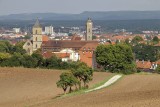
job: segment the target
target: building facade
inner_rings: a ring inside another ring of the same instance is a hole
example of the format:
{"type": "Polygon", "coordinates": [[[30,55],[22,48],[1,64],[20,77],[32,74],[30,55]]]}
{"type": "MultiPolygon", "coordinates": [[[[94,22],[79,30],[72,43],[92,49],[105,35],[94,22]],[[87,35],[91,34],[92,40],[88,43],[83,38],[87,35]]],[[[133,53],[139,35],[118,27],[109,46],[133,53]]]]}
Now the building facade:
{"type": "Polygon", "coordinates": [[[89,17],[86,23],[86,31],[85,40],[88,41],[92,41],[93,31],[93,23],[91,19],[89,17]]]}
{"type": "Polygon", "coordinates": [[[21,32],[20,28],[13,28],[14,33],[20,33],[21,32]]]}
{"type": "Polygon", "coordinates": [[[36,50],[41,48],[42,42],[47,42],[49,39],[50,38],[46,35],[42,35],[42,26],[40,24],[38,19],[37,19],[35,24],[34,25],[32,29],[33,38],[31,40],[27,40],[23,47],[23,50],[24,48],[29,55],[31,55],[35,50],[36,52],[36,50]]]}
{"type": "Polygon", "coordinates": [[[53,26],[46,26],[45,29],[45,34],[50,35],[54,34],[54,31],[53,26]]]}
{"type": "Polygon", "coordinates": [[[32,30],[33,36],[33,51],[35,51],[40,48],[41,48],[42,40],[43,36],[42,38],[42,26],[40,24],[38,19],[37,18],[35,25],[34,25],[32,30]]]}

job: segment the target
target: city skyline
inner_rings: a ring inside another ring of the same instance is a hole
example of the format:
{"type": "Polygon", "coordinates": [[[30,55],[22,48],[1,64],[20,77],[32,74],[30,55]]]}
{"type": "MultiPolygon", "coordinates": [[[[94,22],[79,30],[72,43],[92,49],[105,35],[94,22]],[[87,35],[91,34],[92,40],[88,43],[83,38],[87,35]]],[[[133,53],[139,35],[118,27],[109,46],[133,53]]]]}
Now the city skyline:
{"type": "Polygon", "coordinates": [[[6,0],[0,0],[0,15],[14,14],[25,13],[45,13],[49,12],[54,13],[65,13],[78,14],[84,11],[114,11],[133,10],[137,10],[142,11],[151,10],[160,10],[159,3],[160,5],[160,1],[158,0],[140,0],[142,1],[134,0],[118,0],[120,1],[114,0],[102,0],[98,1],[86,0],[66,0],[68,1],[60,0],[47,0],[43,1],[35,0],[24,0],[26,1],[18,0],[12,0],[14,1],[6,0]]]}

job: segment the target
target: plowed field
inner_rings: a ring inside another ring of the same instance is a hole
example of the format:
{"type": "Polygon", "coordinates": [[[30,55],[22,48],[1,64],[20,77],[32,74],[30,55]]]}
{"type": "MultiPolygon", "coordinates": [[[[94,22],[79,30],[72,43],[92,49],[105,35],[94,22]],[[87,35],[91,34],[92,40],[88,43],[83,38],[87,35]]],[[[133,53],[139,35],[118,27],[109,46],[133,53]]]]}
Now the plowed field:
{"type": "MultiPolygon", "coordinates": [[[[63,93],[63,90],[58,88],[57,89],[56,82],[57,82],[62,71],[56,70],[36,69],[16,68],[0,68],[0,107],[27,107],[28,105],[32,105],[43,102],[48,101],[54,98],[58,95],[63,93]]],[[[95,84],[100,82],[112,74],[106,73],[94,73],[94,78],[92,82],[91,81],[90,86],[92,86],[95,84]]]]}

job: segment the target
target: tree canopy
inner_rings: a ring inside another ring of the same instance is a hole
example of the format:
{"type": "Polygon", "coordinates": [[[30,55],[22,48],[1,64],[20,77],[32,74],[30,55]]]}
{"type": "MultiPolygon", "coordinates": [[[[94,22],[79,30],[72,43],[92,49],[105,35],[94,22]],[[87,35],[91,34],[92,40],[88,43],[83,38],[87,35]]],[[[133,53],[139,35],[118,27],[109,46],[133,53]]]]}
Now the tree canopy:
{"type": "Polygon", "coordinates": [[[134,58],[131,47],[129,45],[123,44],[117,44],[115,45],[99,45],[96,50],[96,59],[98,64],[103,66],[106,70],[109,70],[111,72],[115,72],[127,74],[131,73],[136,71],[136,68],[134,62],[134,58]]]}
{"type": "Polygon", "coordinates": [[[139,36],[135,36],[132,40],[131,43],[133,44],[137,44],[142,41],[143,41],[143,38],[139,36]]]}
{"type": "Polygon", "coordinates": [[[157,61],[160,57],[160,47],[157,47],[149,45],[141,44],[140,44],[133,46],[132,49],[135,54],[136,59],[148,61],[149,60],[152,62],[157,61]]]}
{"type": "Polygon", "coordinates": [[[153,41],[152,39],[153,44],[158,44],[159,42],[159,38],[156,36],[154,36],[153,41]]]}

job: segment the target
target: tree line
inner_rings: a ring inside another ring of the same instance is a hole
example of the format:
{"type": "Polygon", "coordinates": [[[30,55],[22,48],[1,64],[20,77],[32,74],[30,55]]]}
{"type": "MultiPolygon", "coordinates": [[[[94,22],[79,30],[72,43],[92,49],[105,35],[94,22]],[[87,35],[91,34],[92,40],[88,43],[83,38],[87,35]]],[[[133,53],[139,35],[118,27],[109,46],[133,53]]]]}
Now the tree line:
{"type": "Polygon", "coordinates": [[[3,67],[18,67],[35,68],[39,68],[56,69],[68,69],[75,68],[76,64],[76,62],[61,62],[63,61],[59,58],[55,56],[53,56],[50,58],[43,58],[43,57],[40,52],[37,51],[32,54],[33,55],[28,55],[24,49],[23,48],[24,42],[19,42],[14,45],[12,45],[7,41],[0,41],[0,66],[3,67]]]}

